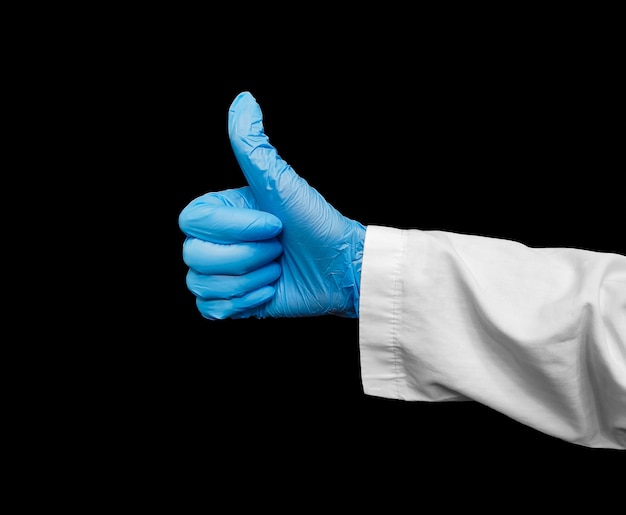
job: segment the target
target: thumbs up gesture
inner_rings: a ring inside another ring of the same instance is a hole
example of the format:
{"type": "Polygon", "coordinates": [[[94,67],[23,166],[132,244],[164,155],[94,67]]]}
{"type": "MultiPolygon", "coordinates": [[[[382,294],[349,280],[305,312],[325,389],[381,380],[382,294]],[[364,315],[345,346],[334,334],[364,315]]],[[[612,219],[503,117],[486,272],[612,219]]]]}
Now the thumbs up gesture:
{"type": "Polygon", "coordinates": [[[249,92],[242,92],[234,100],[229,108],[228,128],[231,145],[247,183],[245,187],[207,193],[193,200],[180,212],[179,225],[186,237],[183,247],[183,258],[189,269],[186,280],[188,288],[195,295],[198,310],[207,319],[322,316],[329,314],[353,318],[358,317],[360,280],[365,230],[363,225],[342,215],[284,161],[265,135],[261,108],[249,92]]]}

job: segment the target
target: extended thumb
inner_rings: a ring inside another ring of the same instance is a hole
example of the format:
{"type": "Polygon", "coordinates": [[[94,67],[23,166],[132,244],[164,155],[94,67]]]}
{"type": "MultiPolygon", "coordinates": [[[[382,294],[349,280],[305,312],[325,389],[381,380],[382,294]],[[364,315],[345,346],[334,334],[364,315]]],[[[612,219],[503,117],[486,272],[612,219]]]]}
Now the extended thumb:
{"type": "Polygon", "coordinates": [[[250,92],[245,91],[239,94],[232,103],[229,110],[228,127],[230,141],[236,158],[258,203],[262,209],[272,212],[274,207],[281,204],[282,200],[293,193],[293,188],[301,186],[303,181],[287,163],[280,157],[264,132],[262,111],[256,100],[250,92]]]}

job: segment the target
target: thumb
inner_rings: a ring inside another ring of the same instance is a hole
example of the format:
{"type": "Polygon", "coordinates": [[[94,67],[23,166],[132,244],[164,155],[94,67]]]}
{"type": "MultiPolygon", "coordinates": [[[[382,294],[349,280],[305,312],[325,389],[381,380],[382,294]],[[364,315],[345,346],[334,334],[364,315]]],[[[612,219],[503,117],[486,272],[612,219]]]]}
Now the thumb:
{"type": "Polygon", "coordinates": [[[280,157],[264,132],[262,111],[260,107],[251,93],[244,91],[235,98],[230,107],[228,121],[229,138],[236,158],[261,209],[277,214],[287,199],[300,198],[311,194],[307,183],[280,157]]]}

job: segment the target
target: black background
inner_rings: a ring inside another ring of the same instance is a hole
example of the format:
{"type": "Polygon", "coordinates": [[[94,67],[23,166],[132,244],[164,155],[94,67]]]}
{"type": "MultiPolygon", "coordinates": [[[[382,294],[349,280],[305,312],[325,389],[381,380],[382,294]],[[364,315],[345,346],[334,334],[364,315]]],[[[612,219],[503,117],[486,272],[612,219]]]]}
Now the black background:
{"type": "Polygon", "coordinates": [[[119,416],[107,421],[113,434],[131,448],[125,459],[171,479],[174,469],[192,489],[204,481],[227,488],[276,482],[268,495],[313,484],[327,493],[332,488],[381,491],[403,477],[409,485],[418,477],[459,485],[479,476],[487,484],[526,467],[533,471],[522,488],[549,488],[554,478],[608,477],[623,452],[588,449],[542,434],[476,403],[431,404],[393,401],[364,396],[359,379],[358,321],[333,317],[267,320],[209,321],[202,318],[186,285],[178,214],[189,201],[203,193],[246,184],[230,149],[227,131],[227,109],[238,92],[250,90],[261,105],[266,133],[283,158],[343,214],[367,224],[456,231],[512,239],[533,246],[565,246],[623,253],[623,146],[613,125],[623,113],[610,33],[591,37],[585,25],[565,23],[559,16],[516,25],[506,16],[501,24],[465,25],[461,16],[452,25],[445,15],[396,32],[389,24],[384,35],[374,18],[356,34],[346,30],[347,19],[329,18],[304,35],[291,24],[255,21],[254,11],[247,14],[245,29],[238,18],[182,16],[169,20],[163,11],[152,26],[149,17],[133,43],[118,51],[122,57],[112,65],[117,74],[100,77],[110,93],[101,100],[122,118],[112,144],[133,150],[124,163],[130,182],[141,185],[133,200],[139,214],[127,213],[128,243],[118,255],[133,271],[133,284],[124,293],[140,305],[117,348],[133,342],[115,373],[124,378],[124,403],[114,405],[119,416]]]}

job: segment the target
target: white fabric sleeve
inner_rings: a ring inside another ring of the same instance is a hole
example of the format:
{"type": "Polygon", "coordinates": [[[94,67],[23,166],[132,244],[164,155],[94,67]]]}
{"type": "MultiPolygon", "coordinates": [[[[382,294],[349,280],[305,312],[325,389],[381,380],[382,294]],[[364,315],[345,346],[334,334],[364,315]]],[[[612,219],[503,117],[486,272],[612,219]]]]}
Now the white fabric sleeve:
{"type": "Polygon", "coordinates": [[[474,400],[547,434],[582,446],[626,449],[626,256],[572,248],[532,248],[511,240],[439,231],[404,230],[389,227],[367,226],[362,267],[359,315],[359,341],[363,388],[366,395],[414,401],[474,400]]]}

